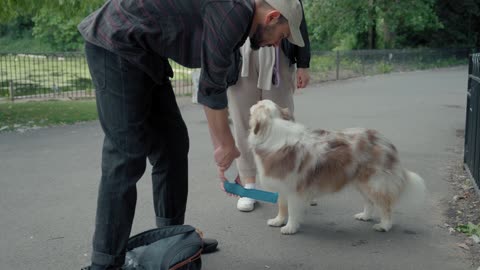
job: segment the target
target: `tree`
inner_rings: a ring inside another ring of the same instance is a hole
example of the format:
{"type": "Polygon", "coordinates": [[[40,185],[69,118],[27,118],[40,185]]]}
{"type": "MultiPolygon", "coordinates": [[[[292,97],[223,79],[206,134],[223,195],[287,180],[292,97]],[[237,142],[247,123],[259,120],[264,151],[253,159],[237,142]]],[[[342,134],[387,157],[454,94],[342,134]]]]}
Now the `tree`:
{"type": "Polygon", "coordinates": [[[341,47],[342,43],[346,47],[356,47],[358,42],[357,37],[368,31],[369,22],[368,13],[368,8],[367,4],[369,0],[304,0],[304,7],[308,26],[314,48],[330,48],[341,47]]]}
{"type": "Polygon", "coordinates": [[[382,21],[383,31],[383,44],[385,48],[393,48],[397,46],[397,33],[399,30],[415,32],[432,31],[442,27],[435,12],[434,8],[435,0],[388,0],[386,1],[378,1],[379,16],[382,21]]]}
{"type": "Polygon", "coordinates": [[[74,14],[78,15],[82,13],[88,13],[99,7],[106,0],[3,0],[2,7],[0,10],[0,22],[6,22],[17,17],[34,15],[41,9],[48,10],[52,12],[65,15],[65,16],[74,14]]]}
{"type": "Polygon", "coordinates": [[[428,44],[431,46],[444,46],[444,44],[448,44],[451,46],[465,46],[480,47],[480,0],[465,0],[461,1],[455,0],[438,0],[436,6],[437,13],[444,27],[432,33],[432,38],[428,44]]]}
{"type": "Polygon", "coordinates": [[[33,36],[49,44],[54,48],[61,51],[68,50],[78,50],[83,41],[76,27],[81,20],[87,15],[102,5],[103,0],[10,0],[6,0],[6,8],[0,9],[0,22],[6,22],[20,18],[28,18],[33,26],[33,36]]]}
{"type": "Polygon", "coordinates": [[[393,48],[397,46],[397,31],[401,29],[408,29],[412,31],[417,31],[435,30],[441,26],[436,15],[434,8],[435,0],[429,0],[313,0],[304,0],[306,10],[307,24],[314,26],[311,32],[315,32],[312,37],[313,42],[323,42],[317,38],[324,36],[328,36],[332,40],[326,40],[327,43],[334,45],[334,47],[341,47],[347,45],[345,49],[358,48],[393,48]]]}
{"type": "MultiPolygon", "coordinates": [[[[480,46],[480,0],[302,0],[304,7],[311,43],[312,50],[350,49],[402,48],[409,47],[480,46]]],[[[35,38],[41,39],[52,45],[59,50],[76,50],[81,45],[82,41],[76,27],[80,20],[103,4],[105,0],[3,0],[0,10],[0,36],[7,33],[20,37],[33,31],[35,38]]]]}

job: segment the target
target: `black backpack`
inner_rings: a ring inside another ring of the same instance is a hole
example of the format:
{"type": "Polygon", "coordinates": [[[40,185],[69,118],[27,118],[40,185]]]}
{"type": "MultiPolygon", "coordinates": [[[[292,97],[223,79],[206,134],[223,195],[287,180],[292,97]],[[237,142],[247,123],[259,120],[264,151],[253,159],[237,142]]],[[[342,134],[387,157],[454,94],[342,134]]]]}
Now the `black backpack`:
{"type": "Polygon", "coordinates": [[[201,237],[194,227],[187,225],[177,225],[158,228],[146,231],[131,237],[128,242],[125,263],[122,269],[127,270],[197,270],[201,269],[201,255],[203,244],[201,237]]]}

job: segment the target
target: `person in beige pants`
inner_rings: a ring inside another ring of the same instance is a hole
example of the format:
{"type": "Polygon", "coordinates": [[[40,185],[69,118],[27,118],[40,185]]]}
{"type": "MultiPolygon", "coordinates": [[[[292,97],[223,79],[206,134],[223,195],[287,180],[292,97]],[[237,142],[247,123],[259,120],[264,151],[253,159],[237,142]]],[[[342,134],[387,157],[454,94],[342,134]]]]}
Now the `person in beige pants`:
{"type": "MultiPolygon", "coordinates": [[[[236,84],[230,87],[227,92],[229,110],[233,125],[235,140],[241,156],[235,160],[239,173],[241,181],[245,188],[255,188],[256,176],[256,168],[253,155],[249,148],[247,140],[249,131],[249,125],[250,107],[259,101],[265,99],[272,100],[280,106],[289,109],[293,115],[294,109],[293,95],[296,88],[302,88],[306,87],[309,81],[309,77],[308,66],[310,58],[309,46],[308,51],[303,58],[302,67],[296,67],[285,53],[280,47],[261,48],[257,51],[242,47],[243,61],[242,71],[236,84]],[[278,77],[275,71],[271,69],[274,64],[278,69],[278,77]],[[249,55],[244,55],[247,50],[249,55]],[[272,60],[272,50],[274,51],[272,60]]],[[[237,209],[241,211],[252,211],[254,208],[255,200],[243,197],[237,201],[237,209]]],[[[249,46],[248,42],[243,46],[249,46]]],[[[309,39],[304,37],[305,42],[309,39]]],[[[297,61],[297,65],[301,62],[297,61]]]]}

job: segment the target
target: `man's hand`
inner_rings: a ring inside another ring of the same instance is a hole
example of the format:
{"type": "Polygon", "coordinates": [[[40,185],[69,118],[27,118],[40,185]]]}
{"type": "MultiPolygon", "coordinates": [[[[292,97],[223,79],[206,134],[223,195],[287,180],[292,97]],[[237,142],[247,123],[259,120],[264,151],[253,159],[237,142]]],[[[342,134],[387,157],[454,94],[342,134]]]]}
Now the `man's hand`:
{"type": "Polygon", "coordinates": [[[226,191],[224,187],[224,182],[227,181],[231,181],[233,180],[235,183],[240,185],[243,186],[243,185],[240,180],[240,177],[237,170],[235,168],[228,174],[230,174],[229,177],[231,177],[227,179],[227,171],[232,168],[233,165],[234,167],[234,163],[232,163],[232,165],[226,170],[221,170],[218,166],[218,176],[221,181],[220,182],[220,186],[221,190],[227,193],[228,196],[237,197],[239,196],[227,192],[226,191]],[[231,178],[233,178],[236,173],[236,178],[234,179],[231,178]]]}
{"type": "Polygon", "coordinates": [[[219,170],[221,179],[224,179],[224,171],[228,169],[232,164],[233,161],[240,156],[240,153],[232,140],[232,144],[223,146],[221,145],[216,148],[214,152],[214,158],[216,163],[219,170]]]}
{"type": "Polygon", "coordinates": [[[297,88],[304,88],[308,85],[310,78],[309,72],[308,68],[299,68],[298,67],[296,77],[297,75],[297,88]]]}

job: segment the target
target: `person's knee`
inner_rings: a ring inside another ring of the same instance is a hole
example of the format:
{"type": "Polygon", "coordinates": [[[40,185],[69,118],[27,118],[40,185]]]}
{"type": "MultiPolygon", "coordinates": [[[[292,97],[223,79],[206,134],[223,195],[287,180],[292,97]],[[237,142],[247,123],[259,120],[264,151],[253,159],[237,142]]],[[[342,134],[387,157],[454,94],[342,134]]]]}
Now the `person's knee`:
{"type": "Polygon", "coordinates": [[[188,154],[190,145],[188,131],[186,126],[183,122],[176,130],[175,134],[171,134],[170,137],[169,143],[167,143],[167,147],[174,157],[175,158],[183,159],[184,158],[189,155],[188,154]]]}
{"type": "Polygon", "coordinates": [[[114,131],[110,130],[105,132],[113,148],[117,151],[122,155],[129,159],[145,159],[148,153],[148,150],[150,147],[151,142],[148,141],[145,132],[139,131],[129,131],[125,130],[121,131],[114,131]]]}
{"type": "Polygon", "coordinates": [[[154,143],[151,151],[148,156],[150,163],[153,167],[154,171],[162,169],[164,164],[174,164],[179,165],[184,163],[187,164],[188,158],[189,146],[189,142],[188,135],[183,135],[179,134],[174,141],[170,140],[159,143],[161,142],[154,143]]]}

